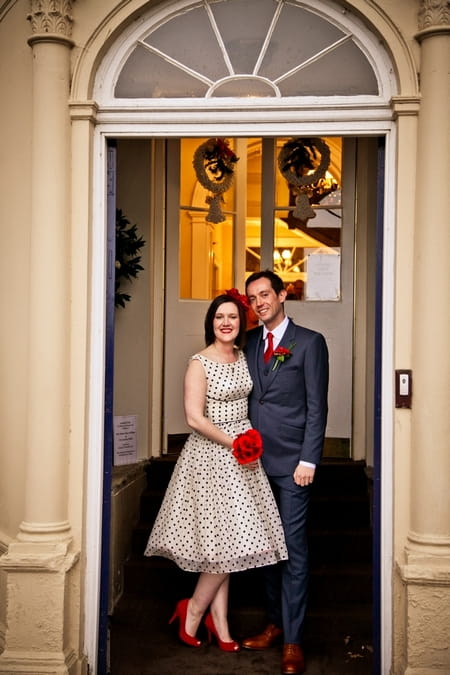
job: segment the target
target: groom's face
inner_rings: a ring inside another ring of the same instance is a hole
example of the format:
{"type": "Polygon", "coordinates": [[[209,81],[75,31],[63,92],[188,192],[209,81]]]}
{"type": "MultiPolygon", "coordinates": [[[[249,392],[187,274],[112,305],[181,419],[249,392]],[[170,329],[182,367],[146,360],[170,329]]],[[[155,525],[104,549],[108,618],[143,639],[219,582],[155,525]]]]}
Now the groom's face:
{"type": "Polygon", "coordinates": [[[286,297],[286,291],[284,290],[277,294],[273,288],[268,278],[263,277],[250,283],[247,288],[247,294],[251,307],[256,315],[265,325],[269,330],[273,330],[284,318],[284,307],[283,303],[286,297]]]}

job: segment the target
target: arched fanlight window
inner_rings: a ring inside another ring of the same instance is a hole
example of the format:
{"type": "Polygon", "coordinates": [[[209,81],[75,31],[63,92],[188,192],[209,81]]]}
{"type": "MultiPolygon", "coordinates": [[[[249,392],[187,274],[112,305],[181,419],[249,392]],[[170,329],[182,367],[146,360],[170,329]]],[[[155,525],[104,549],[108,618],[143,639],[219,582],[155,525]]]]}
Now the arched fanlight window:
{"type": "Polygon", "coordinates": [[[133,43],[117,77],[114,93],[115,98],[127,99],[241,97],[270,97],[279,98],[305,96],[379,96],[379,86],[376,75],[360,38],[343,24],[331,20],[309,4],[291,0],[202,0],[204,1],[156,23],[133,43]]]}

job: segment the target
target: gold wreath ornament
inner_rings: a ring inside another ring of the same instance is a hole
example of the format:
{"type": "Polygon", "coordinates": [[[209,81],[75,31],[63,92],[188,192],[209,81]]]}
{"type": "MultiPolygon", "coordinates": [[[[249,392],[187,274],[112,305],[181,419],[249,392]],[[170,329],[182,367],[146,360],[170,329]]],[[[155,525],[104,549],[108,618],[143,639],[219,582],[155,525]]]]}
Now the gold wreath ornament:
{"type": "Polygon", "coordinates": [[[230,189],[234,178],[234,166],[238,159],[235,154],[230,148],[227,140],[219,138],[210,138],[196,149],[193,158],[193,164],[196,174],[198,180],[205,189],[213,194],[206,197],[206,203],[210,205],[206,218],[207,222],[219,223],[226,220],[221,207],[224,202],[223,194],[230,189]]]}
{"type": "Polygon", "coordinates": [[[310,207],[309,194],[310,186],[312,186],[325,175],[330,163],[330,151],[328,145],[321,138],[294,138],[284,144],[278,155],[278,166],[281,173],[296,194],[296,205],[292,216],[303,221],[316,217],[316,212],[310,207]],[[317,150],[320,154],[320,161],[316,169],[315,162],[317,157],[317,150]]]}

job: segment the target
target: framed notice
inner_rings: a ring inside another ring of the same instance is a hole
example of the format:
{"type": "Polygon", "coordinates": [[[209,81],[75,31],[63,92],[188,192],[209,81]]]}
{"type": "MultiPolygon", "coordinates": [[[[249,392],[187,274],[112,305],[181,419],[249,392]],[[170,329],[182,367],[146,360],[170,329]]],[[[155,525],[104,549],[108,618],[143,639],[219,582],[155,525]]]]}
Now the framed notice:
{"type": "Polygon", "coordinates": [[[137,462],[137,415],[128,415],[126,416],[114,416],[114,420],[113,424],[114,430],[114,465],[123,465],[137,462]]]}
{"type": "Polygon", "coordinates": [[[341,257],[340,252],[333,249],[327,249],[326,251],[320,250],[307,254],[307,277],[305,293],[305,300],[310,301],[336,301],[340,300],[340,273],[341,257]]]}

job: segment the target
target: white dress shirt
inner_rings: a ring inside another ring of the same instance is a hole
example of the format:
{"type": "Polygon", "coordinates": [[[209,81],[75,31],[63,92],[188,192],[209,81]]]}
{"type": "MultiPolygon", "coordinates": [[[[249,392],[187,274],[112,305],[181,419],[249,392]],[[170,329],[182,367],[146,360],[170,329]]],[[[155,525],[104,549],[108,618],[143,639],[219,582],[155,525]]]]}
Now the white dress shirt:
{"type": "Polygon", "coordinates": [[[285,332],[289,322],[289,317],[285,316],[282,322],[274,329],[270,331],[263,325],[263,338],[265,343],[264,348],[265,352],[267,348],[267,336],[268,332],[271,332],[273,336],[273,349],[275,350],[279,344],[285,332]]]}

